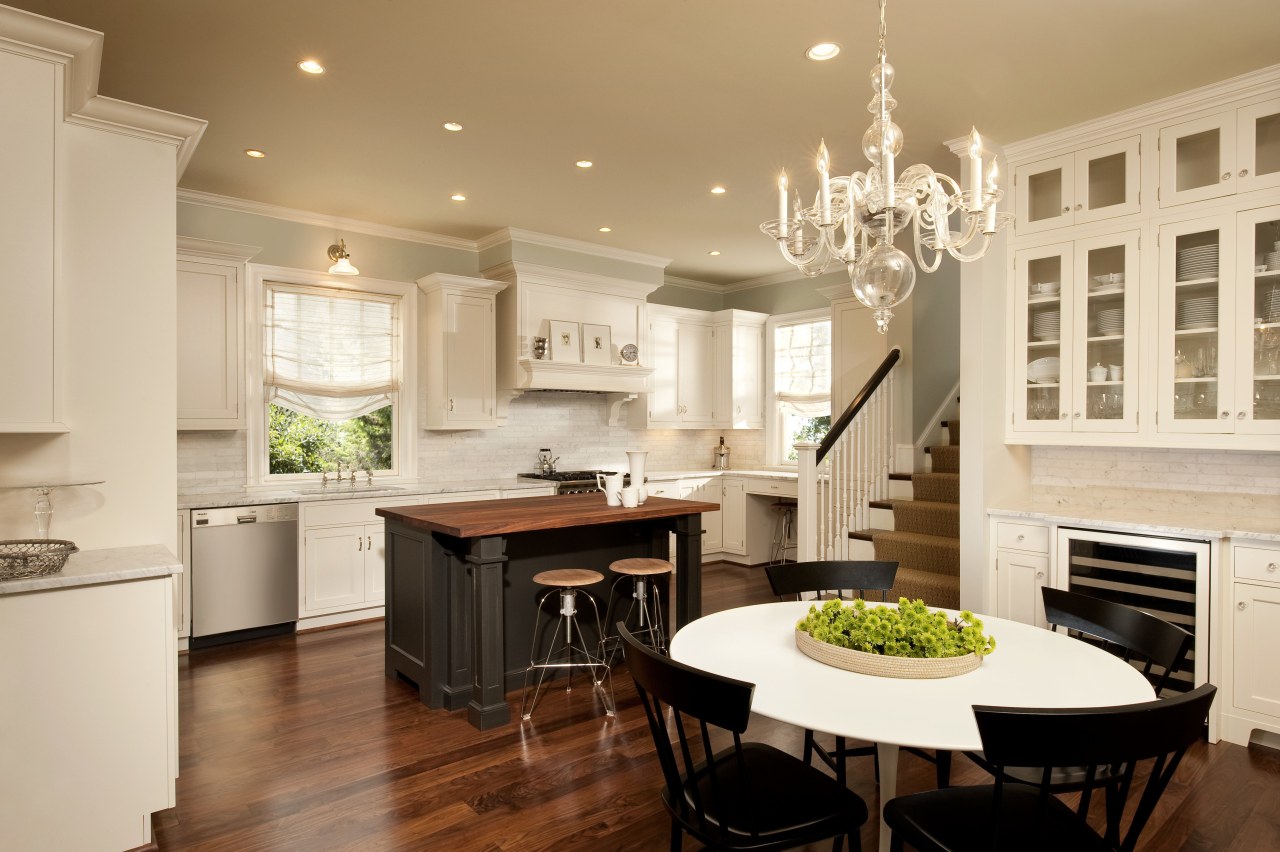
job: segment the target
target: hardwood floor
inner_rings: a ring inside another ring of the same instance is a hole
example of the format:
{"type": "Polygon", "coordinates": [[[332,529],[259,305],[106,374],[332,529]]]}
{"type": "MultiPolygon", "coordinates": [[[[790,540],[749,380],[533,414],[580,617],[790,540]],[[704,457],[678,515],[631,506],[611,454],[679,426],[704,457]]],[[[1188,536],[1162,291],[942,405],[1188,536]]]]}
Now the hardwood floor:
{"type": "MultiPolygon", "coordinates": [[[[523,850],[666,850],[670,823],[659,801],[660,776],[642,709],[624,668],[613,680],[619,715],[606,718],[589,688],[550,691],[531,722],[480,733],[467,724],[464,714],[428,710],[408,684],[383,677],[381,621],[197,652],[181,658],[179,683],[181,758],[176,807],[154,817],[156,842],[162,850],[248,850],[403,849],[496,852],[523,850]]],[[[1280,751],[1201,743],[1188,754],[1145,833],[1140,850],[1280,850],[1280,751]]],[[[708,612],[772,599],[763,571],[718,563],[705,566],[704,607],[708,612]]],[[[800,753],[801,731],[755,716],[747,736],[800,753]]],[[[904,754],[899,783],[902,793],[932,788],[933,766],[904,754]]],[[[875,809],[877,796],[869,759],[850,764],[850,785],[875,809]]],[[[956,760],[954,783],[981,783],[986,776],[962,757],[956,760]]],[[[877,827],[874,818],[862,830],[863,849],[876,849],[877,827]]]]}

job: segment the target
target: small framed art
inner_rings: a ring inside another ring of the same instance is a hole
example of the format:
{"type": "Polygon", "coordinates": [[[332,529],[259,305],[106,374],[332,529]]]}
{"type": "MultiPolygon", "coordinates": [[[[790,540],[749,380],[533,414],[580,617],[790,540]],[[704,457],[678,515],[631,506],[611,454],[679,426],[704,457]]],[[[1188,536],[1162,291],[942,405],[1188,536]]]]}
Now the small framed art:
{"type": "Polygon", "coordinates": [[[550,329],[549,340],[551,361],[567,363],[582,363],[582,351],[580,343],[580,327],[578,322],[549,320],[550,329]]]}
{"type": "Polygon", "coordinates": [[[584,364],[607,365],[612,364],[611,329],[609,325],[603,325],[582,323],[582,359],[584,364]]]}

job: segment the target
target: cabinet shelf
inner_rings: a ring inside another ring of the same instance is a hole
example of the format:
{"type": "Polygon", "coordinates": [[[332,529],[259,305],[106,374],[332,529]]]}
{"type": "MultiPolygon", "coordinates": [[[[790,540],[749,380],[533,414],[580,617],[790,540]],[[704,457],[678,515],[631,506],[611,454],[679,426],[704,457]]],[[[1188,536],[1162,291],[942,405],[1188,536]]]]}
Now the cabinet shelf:
{"type": "Polygon", "coordinates": [[[1123,387],[1124,383],[1122,380],[1106,380],[1102,381],[1087,381],[1086,384],[1089,387],[1105,387],[1109,386],[1118,387],[1123,387]]]}
{"type": "Polygon", "coordinates": [[[1179,385],[1186,384],[1215,383],[1219,380],[1217,376],[1203,376],[1197,377],[1174,378],[1174,383],[1179,385]]]}
{"type": "Polygon", "coordinates": [[[1088,293],[1089,298],[1104,297],[1123,297],[1125,291],[1123,286],[1111,286],[1103,288],[1091,289],[1088,293]]]}
{"type": "Polygon", "coordinates": [[[1220,279],[1215,275],[1214,277],[1200,278],[1174,281],[1175,287],[1192,289],[1195,288],[1209,288],[1216,289],[1220,279]]]}
{"type": "Polygon", "coordinates": [[[1115,335],[1107,335],[1091,336],[1086,339],[1090,343],[1115,343],[1119,344],[1124,342],[1124,334],[1117,334],[1115,335]]]}
{"type": "Polygon", "coordinates": [[[1218,329],[1217,325],[1198,328],[1176,329],[1174,330],[1175,337],[1191,337],[1209,335],[1217,335],[1218,329]]]}

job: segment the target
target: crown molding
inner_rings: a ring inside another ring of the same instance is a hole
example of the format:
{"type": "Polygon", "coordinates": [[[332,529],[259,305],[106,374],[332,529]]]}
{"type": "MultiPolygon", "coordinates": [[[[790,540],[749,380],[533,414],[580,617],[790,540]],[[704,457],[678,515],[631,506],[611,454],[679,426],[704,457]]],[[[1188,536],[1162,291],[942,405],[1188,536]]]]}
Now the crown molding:
{"type": "Polygon", "coordinates": [[[510,242],[517,242],[574,252],[614,260],[664,269],[673,259],[600,245],[580,240],[556,236],[522,229],[506,227],[493,232],[476,241],[477,250],[482,251],[510,242]]]}
{"type": "Polygon", "coordinates": [[[666,275],[664,278],[664,285],[709,292],[720,293],[724,292],[724,286],[701,281],[666,275]]]}
{"type": "Polygon", "coordinates": [[[176,194],[179,202],[273,218],[302,224],[333,228],[350,233],[357,233],[471,252],[477,252],[477,244],[473,241],[411,229],[385,225],[359,220],[322,214],[261,202],[180,188],[176,194]]]}
{"type": "Polygon", "coordinates": [[[488,279],[518,284],[523,283],[543,284],[629,298],[644,302],[649,294],[658,289],[661,285],[566,269],[519,261],[507,261],[481,270],[481,274],[488,279]]]}
{"type": "Polygon", "coordinates": [[[208,125],[208,121],[101,96],[94,96],[68,118],[68,122],[112,132],[117,132],[177,146],[175,180],[180,179],[208,125]]]}
{"type": "Polygon", "coordinates": [[[262,247],[196,238],[182,235],[177,235],[177,250],[179,254],[212,259],[224,259],[231,258],[244,262],[249,261],[262,251],[262,247]]]}
{"type": "Polygon", "coordinates": [[[736,282],[725,285],[721,288],[721,292],[735,292],[778,284],[803,280],[803,275],[795,271],[788,271],[736,282]]]}

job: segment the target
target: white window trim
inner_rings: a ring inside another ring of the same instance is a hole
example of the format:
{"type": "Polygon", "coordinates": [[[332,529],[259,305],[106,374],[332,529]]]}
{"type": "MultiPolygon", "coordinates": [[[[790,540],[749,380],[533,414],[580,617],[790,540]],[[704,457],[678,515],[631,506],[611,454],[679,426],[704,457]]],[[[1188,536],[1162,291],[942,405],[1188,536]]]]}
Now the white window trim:
{"type": "Polygon", "coordinates": [[[399,298],[401,387],[396,398],[396,475],[380,474],[375,481],[385,484],[415,484],[417,480],[417,429],[418,407],[417,350],[418,289],[415,284],[358,276],[342,277],[301,269],[250,264],[248,268],[246,302],[246,338],[247,488],[251,490],[276,490],[293,485],[319,482],[318,474],[270,474],[267,462],[267,429],[263,367],[265,285],[270,281],[294,285],[322,287],[351,292],[362,292],[399,298]]]}
{"type": "Polygon", "coordinates": [[[765,334],[765,434],[765,464],[771,467],[796,468],[796,462],[787,460],[779,451],[778,445],[782,426],[775,398],[774,355],[775,331],[777,327],[823,320],[832,321],[832,310],[828,307],[774,315],[766,321],[765,334]]]}

